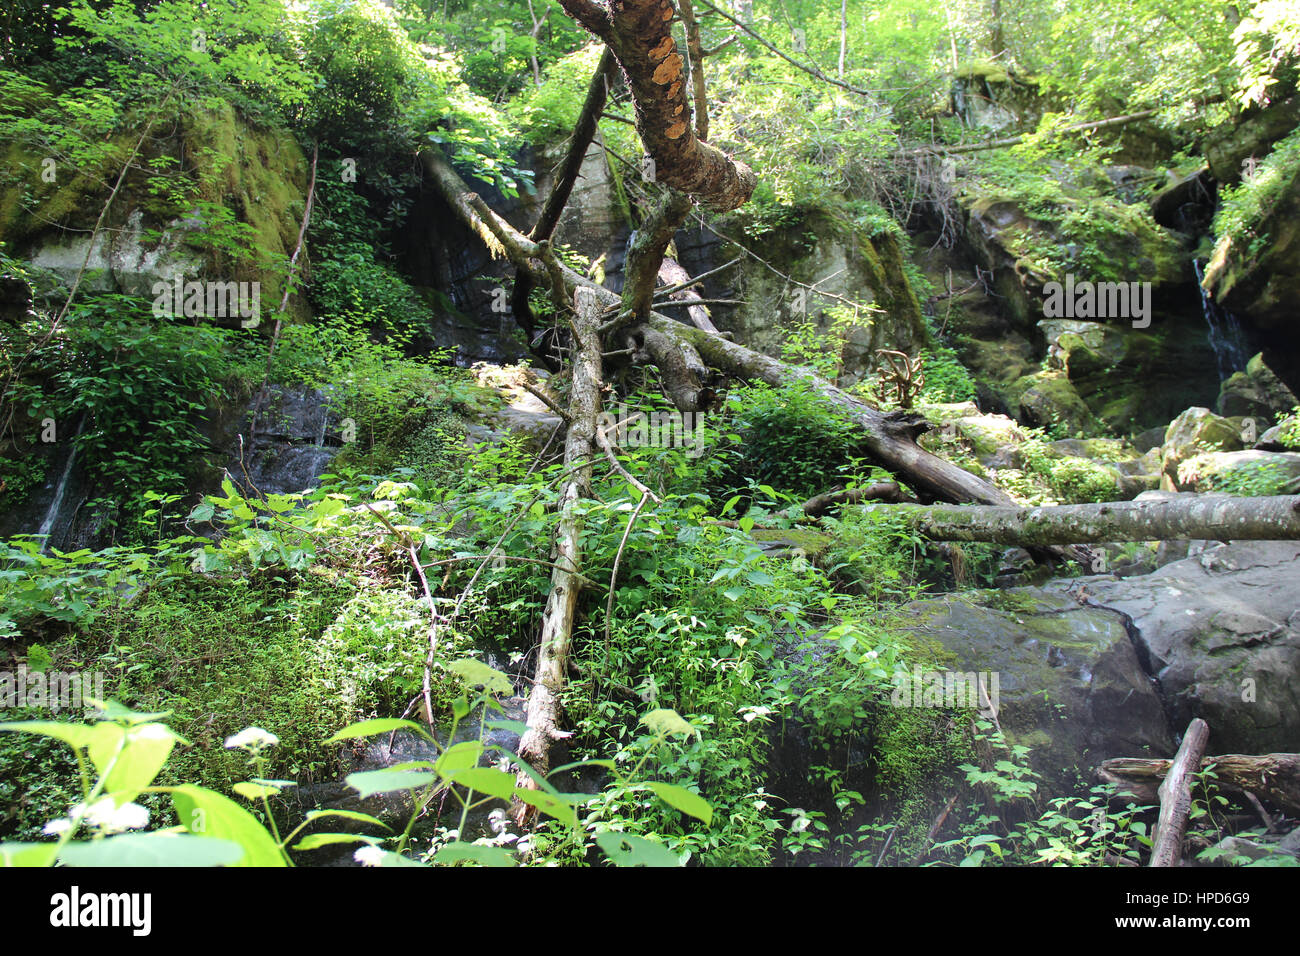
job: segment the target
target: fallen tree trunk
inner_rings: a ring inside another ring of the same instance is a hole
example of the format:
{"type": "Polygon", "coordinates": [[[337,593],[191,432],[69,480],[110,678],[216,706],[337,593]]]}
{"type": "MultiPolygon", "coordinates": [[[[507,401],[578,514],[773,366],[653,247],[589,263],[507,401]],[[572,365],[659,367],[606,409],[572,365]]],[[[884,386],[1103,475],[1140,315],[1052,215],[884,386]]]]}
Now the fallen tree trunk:
{"type": "Polygon", "coordinates": [[[1191,781],[1199,769],[1209,735],[1208,725],[1201,718],[1194,718],[1189,725],[1167,775],[1158,789],[1161,805],[1160,813],[1153,836],[1153,847],[1149,867],[1176,867],[1181,860],[1183,839],[1192,802],[1191,781]]]}
{"type": "MultiPolygon", "coordinates": [[[[1254,795],[1291,815],[1300,815],[1300,753],[1273,753],[1261,755],[1230,754],[1203,758],[1202,765],[1213,765],[1217,784],[1225,789],[1254,795]]],[[[1168,759],[1115,758],[1103,761],[1097,771],[1097,778],[1141,802],[1156,802],[1159,783],[1167,776],[1172,762],[1168,759]]]]}
{"type": "Polygon", "coordinates": [[[701,298],[697,292],[688,285],[691,278],[685,269],[673,258],[665,257],[658,270],[658,277],[669,286],[684,286],[668,295],[669,299],[688,303],[687,312],[692,323],[698,328],[716,335],[719,331],[712,322],[707,308],[702,304],[697,305],[689,303],[699,302],[701,298]]]}
{"type": "Polygon", "coordinates": [[[846,489],[835,489],[808,499],[802,507],[806,516],[812,518],[820,517],[845,505],[859,504],[866,501],[898,503],[907,499],[897,482],[877,482],[868,486],[846,489]]]}
{"type": "MultiPolygon", "coordinates": [[[[817,375],[812,369],[791,365],[652,311],[644,327],[661,332],[674,343],[690,345],[706,365],[746,381],[762,381],[775,386],[803,383],[831,405],[863,428],[863,446],[881,465],[897,474],[926,499],[1012,506],[1016,501],[996,486],[917,446],[916,437],[932,426],[921,416],[910,413],[886,413],[870,408],[817,375]]],[[[539,247],[490,210],[465,184],[438,151],[426,150],[419,155],[425,170],[453,210],[498,255],[506,255],[515,266],[530,273],[536,283],[549,287],[552,278],[539,259],[539,247]]],[[[567,294],[580,287],[589,289],[606,306],[622,306],[622,297],[561,264],[559,270],[567,294]]]]}
{"type": "MultiPolygon", "coordinates": [[[[550,772],[552,744],[570,735],[560,729],[560,700],[569,659],[574,616],[583,579],[580,573],[582,557],[580,499],[590,496],[591,467],[598,416],[601,408],[601,347],[597,330],[600,306],[597,299],[588,289],[579,289],[575,296],[574,347],[564,462],[570,468],[582,463],[561,486],[551,585],[543,617],[535,680],[528,699],[526,729],[517,754],[543,777],[550,772]]],[[[533,812],[531,806],[516,800],[512,816],[521,826],[533,812]]],[[[518,786],[534,790],[537,784],[527,773],[519,773],[518,786]]]]}
{"type": "Polygon", "coordinates": [[[1166,499],[1039,507],[995,507],[940,505],[867,505],[865,511],[904,515],[915,529],[934,540],[989,542],[1023,547],[1132,541],[1191,539],[1236,540],[1300,540],[1300,495],[1244,498],[1214,496],[1189,500],[1166,499]]]}

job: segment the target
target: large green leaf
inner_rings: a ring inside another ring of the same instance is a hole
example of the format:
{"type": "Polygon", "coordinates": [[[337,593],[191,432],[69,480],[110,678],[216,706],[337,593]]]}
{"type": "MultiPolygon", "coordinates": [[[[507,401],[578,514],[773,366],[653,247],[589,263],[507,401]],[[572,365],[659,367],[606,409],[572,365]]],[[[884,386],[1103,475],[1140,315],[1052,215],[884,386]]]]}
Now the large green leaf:
{"type": "Polygon", "coordinates": [[[516,779],[514,775],[489,767],[472,767],[452,773],[448,778],[453,783],[467,787],[474,791],[505,800],[511,799],[516,790],[516,779]]]}
{"type": "Polygon", "coordinates": [[[662,845],[640,837],[614,832],[606,832],[596,835],[596,842],[609,859],[617,866],[624,867],[644,866],[649,867],[680,867],[681,863],[677,856],[662,845]]]}
{"type": "Polygon", "coordinates": [[[348,843],[363,842],[374,846],[381,838],[355,834],[339,833],[321,833],[306,836],[292,848],[297,851],[313,850],[324,846],[348,843]]]}
{"type": "Polygon", "coordinates": [[[0,843],[0,867],[48,867],[53,865],[58,845],[52,842],[40,843],[25,843],[11,842],[9,843],[0,843]]]}
{"type": "Polygon", "coordinates": [[[536,807],[539,811],[560,821],[570,826],[575,826],[577,821],[573,806],[557,795],[541,791],[518,788],[516,792],[518,799],[525,803],[536,807]]]}
{"type": "Polygon", "coordinates": [[[311,810],[306,815],[306,820],[311,821],[324,818],[336,818],[353,820],[373,824],[386,829],[392,829],[386,823],[371,815],[355,811],[339,810],[311,810]]]}
{"type": "Polygon", "coordinates": [[[512,694],[513,684],[507,675],[494,669],[474,658],[462,658],[447,664],[447,669],[461,677],[470,686],[481,686],[491,693],[512,694]]]}
{"type": "Polygon", "coordinates": [[[269,832],[254,816],[230,798],[211,790],[193,785],[185,785],[172,789],[172,800],[182,825],[190,832],[204,837],[234,841],[244,848],[245,856],[240,866],[278,867],[286,865],[283,855],[269,832]]]}
{"type": "Polygon", "coordinates": [[[386,769],[375,771],[358,772],[346,776],[346,782],[364,798],[379,793],[418,789],[436,781],[438,776],[430,772],[410,770],[386,769]]]}
{"type": "Polygon", "coordinates": [[[712,810],[710,804],[698,795],[680,786],[657,782],[648,782],[643,785],[651,790],[669,805],[707,824],[711,824],[712,810]]]}
{"type": "MultiPolygon", "coordinates": [[[[166,762],[176,742],[181,739],[166,726],[159,723],[146,723],[127,729],[121,751],[111,763],[111,767],[104,779],[103,788],[105,792],[113,794],[119,805],[132,801],[139,792],[151,784],[166,762]]],[[[97,748],[92,746],[92,756],[97,748]]]]}
{"type": "Polygon", "coordinates": [[[662,708],[651,711],[642,717],[641,721],[652,733],[668,735],[674,734],[693,735],[698,736],[698,731],[678,714],[675,710],[662,708]]]}
{"type": "Polygon", "coordinates": [[[437,761],[436,766],[438,773],[445,777],[449,777],[458,772],[476,766],[483,751],[483,744],[478,741],[466,741],[448,748],[437,761]]]}
{"type": "Polygon", "coordinates": [[[501,847],[486,846],[463,842],[452,842],[442,847],[433,858],[433,862],[444,865],[465,861],[471,861],[487,867],[511,867],[516,865],[516,859],[511,852],[501,847]]]}
{"type": "Polygon", "coordinates": [[[62,741],[77,749],[83,749],[89,745],[94,735],[94,727],[83,724],[62,723],[50,721],[0,722],[0,731],[29,733],[48,737],[62,741]]]}
{"type": "Polygon", "coordinates": [[[431,741],[432,737],[426,728],[412,721],[393,718],[379,718],[353,723],[340,730],[325,742],[332,743],[350,739],[374,736],[402,729],[410,730],[431,741]]]}
{"type": "Polygon", "coordinates": [[[161,831],[144,833],[130,833],[87,842],[67,844],[59,855],[60,862],[68,866],[81,867],[207,867],[233,865],[245,858],[245,849],[238,842],[228,839],[161,831]]]}

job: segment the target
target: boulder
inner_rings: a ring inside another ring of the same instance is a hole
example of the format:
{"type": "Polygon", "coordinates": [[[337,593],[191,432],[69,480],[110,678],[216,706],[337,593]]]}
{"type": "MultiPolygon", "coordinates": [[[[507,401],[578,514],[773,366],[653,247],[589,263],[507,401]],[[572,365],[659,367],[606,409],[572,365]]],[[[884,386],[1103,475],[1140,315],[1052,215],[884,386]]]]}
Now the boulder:
{"type": "Polygon", "coordinates": [[[1227,452],[1212,452],[1197,455],[1181,463],[1178,467],[1175,482],[1180,490],[1203,492],[1221,490],[1240,495],[1256,496],[1300,493],[1300,454],[1252,449],[1227,452]]]}
{"type": "Polygon", "coordinates": [[[1239,450],[1242,446],[1241,429],[1234,423],[1226,418],[1216,415],[1205,407],[1191,407],[1181,413],[1167,428],[1162,450],[1162,474],[1167,477],[1168,491],[1177,484],[1178,467],[1181,463],[1199,454],[1225,450],[1239,450]]]}
{"type": "Polygon", "coordinates": [[[956,673],[985,672],[998,675],[998,720],[1010,744],[1028,746],[1030,763],[1057,793],[1077,785],[1073,768],[1085,768],[1114,755],[1166,755],[1173,743],[1155,684],[1144,671],[1120,615],[1087,606],[1071,597],[1031,588],[1016,588],[1001,592],[969,592],[916,603],[910,608],[915,634],[937,645],[950,661],[943,666],[956,673]]]}
{"type": "Polygon", "coordinates": [[[1244,416],[1270,422],[1277,413],[1288,413],[1300,403],[1295,394],[1265,362],[1262,353],[1257,353],[1248,362],[1245,370],[1233,373],[1222,385],[1216,407],[1219,414],[1226,416],[1244,416]]]}
{"type": "Polygon", "coordinates": [[[1173,728],[1183,728],[1195,716],[1210,724],[1212,753],[1293,752],[1300,738],[1300,613],[1295,596],[1300,592],[1300,542],[1262,541],[1211,545],[1191,557],[1168,564],[1148,575],[1121,580],[1103,575],[1051,583],[1044,592],[1086,598],[1089,608],[1106,609],[1122,618],[1149,673],[1155,677],[1173,728]]]}
{"type": "Polygon", "coordinates": [[[1023,377],[1008,388],[1008,398],[1017,412],[1017,418],[1030,426],[1074,434],[1099,430],[1091,411],[1075,389],[1063,370],[1037,372],[1023,377]]]}

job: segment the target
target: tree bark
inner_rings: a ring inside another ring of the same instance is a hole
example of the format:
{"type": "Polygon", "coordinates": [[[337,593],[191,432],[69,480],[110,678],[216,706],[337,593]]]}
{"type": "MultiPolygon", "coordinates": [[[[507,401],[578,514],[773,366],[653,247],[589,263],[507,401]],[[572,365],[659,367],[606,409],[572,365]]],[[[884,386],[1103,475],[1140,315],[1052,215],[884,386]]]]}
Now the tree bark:
{"type": "MultiPolygon", "coordinates": [[[[565,464],[570,467],[583,464],[561,485],[559,502],[560,518],[556,536],[551,586],[543,618],[535,681],[528,698],[527,725],[518,753],[539,775],[550,773],[552,745],[570,735],[560,730],[560,701],[569,660],[573,621],[582,582],[582,521],[578,506],[580,499],[590,496],[591,467],[598,416],[601,408],[601,347],[597,330],[600,306],[596,297],[587,289],[578,289],[575,299],[573,374],[568,412],[570,420],[565,442],[565,464]]],[[[529,806],[517,801],[513,807],[515,821],[522,824],[532,812],[529,806]]],[[[536,782],[522,771],[517,779],[519,787],[536,788],[536,782]]]]}
{"type": "MultiPolygon", "coordinates": [[[[1291,815],[1300,815],[1300,753],[1274,753],[1262,755],[1229,754],[1204,758],[1202,764],[1213,766],[1218,785],[1230,790],[1253,794],[1291,815]]],[[[1168,774],[1172,763],[1169,759],[1113,758],[1103,762],[1097,770],[1098,778],[1140,801],[1154,803],[1158,798],[1158,785],[1168,774]]]]}
{"type": "Polygon", "coordinates": [[[943,505],[870,505],[863,510],[905,515],[915,528],[932,539],[950,541],[980,541],[1026,547],[1114,542],[1189,539],[1240,540],[1300,540],[1300,496],[1237,498],[1215,496],[1191,499],[1164,499],[1058,506],[1026,507],[979,507],[943,505]]]}
{"type": "MultiPolygon", "coordinates": [[[[699,294],[687,285],[691,278],[688,272],[673,258],[665,257],[658,270],[658,276],[667,286],[684,286],[677,291],[669,294],[669,298],[675,301],[692,302],[701,300],[699,294]]],[[[691,321],[696,327],[710,333],[717,334],[719,330],[712,322],[707,308],[702,305],[688,305],[687,312],[691,321]]]]}
{"type": "Polygon", "coordinates": [[[560,0],[567,13],[609,46],[617,59],[633,95],[638,134],[655,164],[654,181],[692,196],[697,202],[723,213],[746,203],[758,182],[751,168],[699,139],[691,124],[691,108],[685,85],[684,62],[670,28],[676,13],[671,0],[611,0],[607,5],[590,0],[560,0]]]}
{"type": "Polygon", "coordinates": [[[1153,838],[1153,847],[1149,867],[1176,867],[1181,860],[1183,839],[1192,802],[1191,781],[1199,769],[1209,735],[1208,725],[1201,718],[1195,718],[1190,723],[1168,773],[1158,790],[1161,808],[1153,838]]]}

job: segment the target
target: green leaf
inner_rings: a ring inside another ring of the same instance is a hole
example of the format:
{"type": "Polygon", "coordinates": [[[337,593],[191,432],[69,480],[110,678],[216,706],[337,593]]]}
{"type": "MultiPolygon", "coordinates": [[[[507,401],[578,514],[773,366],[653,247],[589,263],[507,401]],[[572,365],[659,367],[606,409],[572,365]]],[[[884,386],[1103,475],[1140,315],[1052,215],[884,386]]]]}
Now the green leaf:
{"type": "Polygon", "coordinates": [[[357,811],[337,810],[312,810],[306,814],[305,819],[309,821],[331,817],[369,823],[387,829],[392,830],[386,823],[371,815],[357,811]]]}
{"type": "Polygon", "coordinates": [[[661,708],[652,711],[643,716],[640,722],[646,726],[652,733],[665,735],[678,734],[698,736],[698,731],[680,716],[675,710],[661,708]]]}
{"type": "Polygon", "coordinates": [[[332,743],[350,739],[374,736],[402,729],[410,730],[430,741],[434,740],[426,728],[412,721],[392,718],[378,718],[350,724],[336,733],[324,742],[332,743]]]}
{"type": "Polygon", "coordinates": [[[94,727],[83,724],[67,724],[50,721],[0,722],[0,731],[30,733],[56,739],[66,743],[78,750],[86,748],[94,737],[94,727]]]}
{"type": "Polygon", "coordinates": [[[281,789],[277,786],[244,782],[240,782],[233,785],[234,792],[250,801],[256,801],[266,797],[275,796],[281,793],[281,789]]]}
{"type": "Polygon", "coordinates": [[[473,658],[462,658],[448,664],[447,669],[460,677],[469,685],[482,687],[490,693],[498,693],[508,695],[513,693],[513,684],[508,676],[473,658]]]}
{"type": "Polygon", "coordinates": [[[644,866],[649,867],[680,867],[681,863],[677,856],[661,844],[640,837],[614,832],[606,832],[596,835],[596,842],[609,859],[617,866],[624,867],[644,866]]]}
{"type": "Polygon", "coordinates": [[[464,770],[476,766],[483,751],[483,744],[478,741],[465,741],[447,749],[436,762],[436,768],[438,773],[445,778],[464,770]]]}
{"type": "Polygon", "coordinates": [[[181,823],[189,832],[203,837],[234,841],[245,850],[242,866],[277,867],[286,865],[281,851],[265,827],[245,809],[226,796],[196,785],[184,785],[171,790],[172,800],[181,823]]]}
{"type": "Polygon", "coordinates": [[[44,843],[28,843],[10,842],[0,844],[0,867],[48,867],[53,865],[58,844],[48,842],[44,843]]]}
{"type": "MultiPolygon", "coordinates": [[[[113,794],[119,806],[134,799],[139,792],[150,785],[165,764],[176,742],[182,739],[162,723],[148,723],[127,729],[120,754],[112,762],[103,785],[104,792],[113,794]]],[[[104,770],[96,760],[96,765],[103,774],[104,770]]],[[[91,747],[91,753],[94,760],[95,747],[91,747]]]]}
{"type": "Polygon", "coordinates": [[[353,773],[346,777],[347,784],[358,791],[363,798],[379,793],[418,789],[436,781],[438,777],[433,773],[422,771],[386,769],[382,770],[353,773]]]}
{"type": "Polygon", "coordinates": [[[65,865],[76,867],[208,867],[234,865],[246,858],[245,847],[230,839],[161,831],[162,832],[130,833],[93,841],[67,844],[59,855],[59,861],[65,865]]]}
{"type": "Polygon", "coordinates": [[[390,851],[381,851],[382,855],[379,867],[384,868],[407,867],[418,867],[425,868],[426,864],[394,852],[390,851]]]}
{"type": "Polygon", "coordinates": [[[514,775],[489,767],[472,767],[468,769],[460,770],[448,775],[448,779],[455,784],[465,786],[474,791],[504,800],[510,800],[513,796],[516,788],[514,775]]]}
{"type": "Polygon", "coordinates": [[[357,834],[339,833],[321,833],[306,836],[292,848],[296,851],[308,851],[331,845],[362,842],[373,845],[379,842],[381,838],[357,834]]]}
{"type": "Polygon", "coordinates": [[[486,846],[457,841],[446,844],[433,856],[433,862],[442,865],[448,865],[464,861],[471,861],[487,867],[514,867],[517,861],[510,851],[501,847],[486,846]]]}
{"type": "Polygon", "coordinates": [[[671,806],[703,822],[707,825],[711,824],[713,812],[710,804],[698,795],[677,785],[657,782],[648,782],[642,785],[652,791],[671,806]]]}
{"type": "Polygon", "coordinates": [[[576,826],[577,820],[573,806],[560,796],[546,792],[522,788],[518,788],[515,794],[520,801],[535,807],[541,812],[558,820],[570,826],[576,826]]]}

